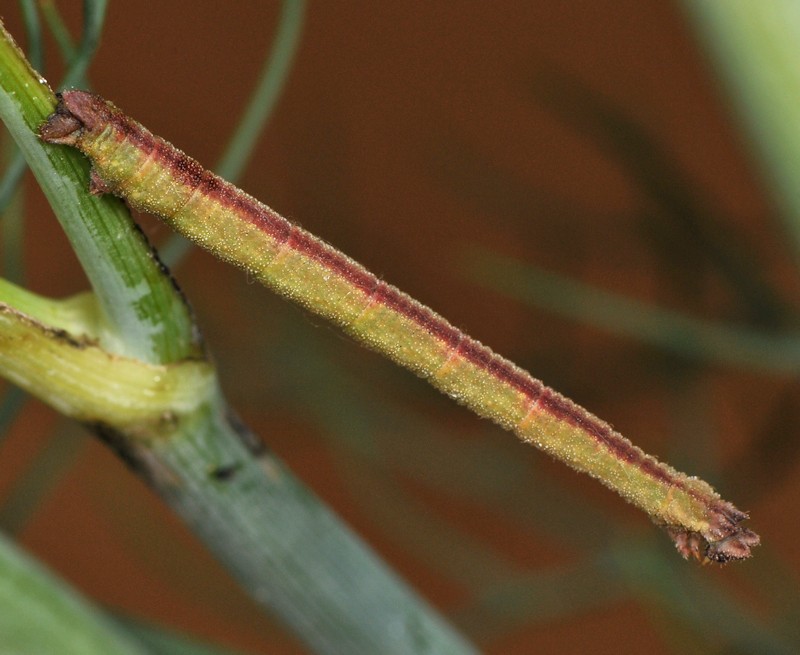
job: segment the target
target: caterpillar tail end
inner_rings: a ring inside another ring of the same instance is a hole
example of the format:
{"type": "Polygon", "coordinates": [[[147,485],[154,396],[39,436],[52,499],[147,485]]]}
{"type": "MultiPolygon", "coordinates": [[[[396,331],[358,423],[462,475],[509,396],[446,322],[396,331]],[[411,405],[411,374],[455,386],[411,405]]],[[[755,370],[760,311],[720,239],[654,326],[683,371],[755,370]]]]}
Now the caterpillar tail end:
{"type": "Polygon", "coordinates": [[[748,518],[748,514],[737,509],[730,503],[722,502],[710,512],[709,527],[701,533],[678,526],[664,526],[673,540],[679,553],[686,559],[693,558],[704,564],[711,563],[724,564],[731,561],[743,560],[751,557],[752,549],[760,544],[760,536],[739,524],[748,518]]]}

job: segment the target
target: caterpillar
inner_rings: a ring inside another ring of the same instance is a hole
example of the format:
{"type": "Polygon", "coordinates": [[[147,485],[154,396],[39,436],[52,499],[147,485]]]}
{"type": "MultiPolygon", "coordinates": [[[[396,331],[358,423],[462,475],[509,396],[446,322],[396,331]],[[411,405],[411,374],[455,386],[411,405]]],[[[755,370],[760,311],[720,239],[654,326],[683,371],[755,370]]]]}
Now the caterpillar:
{"type": "Polygon", "coordinates": [[[94,193],[111,193],[125,199],[133,208],[156,215],[181,234],[223,260],[241,268],[269,288],[335,324],[358,341],[407,368],[465,406],[577,470],[591,475],[649,514],[656,523],[666,528],[683,557],[722,563],[749,557],[760,537],[740,524],[749,516],[724,500],[706,482],[686,475],[644,453],[607,424],[458,329],[430,309],[384,281],[341,252],[216,175],[97,95],[70,89],[60,94],[56,110],[40,128],[40,138],[49,143],[73,146],[92,160],[90,190],[94,193]]]}

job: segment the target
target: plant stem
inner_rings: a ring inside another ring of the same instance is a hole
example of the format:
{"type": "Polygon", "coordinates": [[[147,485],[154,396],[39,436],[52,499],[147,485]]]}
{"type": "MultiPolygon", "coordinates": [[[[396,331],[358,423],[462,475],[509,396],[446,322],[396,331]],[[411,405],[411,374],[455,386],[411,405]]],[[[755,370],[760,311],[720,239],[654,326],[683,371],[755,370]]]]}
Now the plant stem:
{"type": "Polygon", "coordinates": [[[41,655],[45,654],[74,655],[145,655],[145,651],[141,650],[118,629],[76,594],[54,578],[45,570],[20,552],[0,534],[0,652],[11,655],[26,653],[41,655]]]}
{"type": "Polygon", "coordinates": [[[85,192],[89,179],[87,162],[69,152],[42,144],[34,132],[55,106],[55,97],[46,83],[29,65],[0,23],[0,116],[21,149],[64,229],[98,298],[104,329],[99,338],[105,349],[154,363],[173,361],[197,352],[196,337],[188,309],[161,267],[122,203],[106,198],[93,197],[85,192]]]}
{"type": "Polygon", "coordinates": [[[217,173],[225,179],[235,179],[240,176],[255,147],[259,133],[268,120],[279,98],[287,78],[299,44],[305,10],[305,0],[284,0],[275,37],[269,55],[266,59],[256,88],[229,144],[224,155],[215,168],[217,173]]]}
{"type": "Polygon", "coordinates": [[[800,368],[800,334],[771,334],[761,331],[698,319],[631,299],[624,296],[587,285],[568,277],[539,269],[487,251],[476,251],[466,262],[467,273],[471,279],[521,301],[601,328],[610,332],[652,344],[697,360],[740,366],[765,373],[795,376],[800,368]]]}
{"type": "MultiPolygon", "coordinates": [[[[243,116],[222,157],[215,168],[216,172],[225,179],[236,181],[251,157],[259,136],[276,105],[289,74],[300,40],[306,4],[305,0],[283,0],[280,18],[273,44],[261,70],[258,84],[252,94],[243,116]]],[[[163,261],[174,270],[194,245],[180,234],[174,233],[159,249],[163,261]]]]}
{"type": "Polygon", "coordinates": [[[0,303],[0,370],[15,383],[93,429],[168,502],[221,560],[254,598],[275,612],[319,653],[470,653],[474,651],[388,569],[272,455],[264,452],[259,441],[233,418],[219,392],[211,367],[205,361],[189,360],[169,365],[155,365],[108,354],[90,342],[78,340],[61,330],[51,329],[0,303]]]}
{"type": "Polygon", "coordinates": [[[684,4],[714,62],[727,84],[745,127],[750,134],[752,146],[759,157],[779,208],[795,259],[796,266],[800,266],[800,190],[797,183],[797,172],[800,168],[800,109],[798,105],[800,94],[800,60],[797,45],[800,40],[800,5],[794,0],[771,0],[767,2],[754,2],[750,0],[727,0],[721,3],[710,0],[684,0],[684,4]]]}
{"type": "Polygon", "coordinates": [[[409,590],[329,511],[310,494],[272,454],[261,453],[255,460],[244,446],[252,437],[241,438],[241,429],[224,418],[223,412],[213,399],[182,438],[153,443],[152,454],[173,473],[173,478],[157,485],[170,503],[223,561],[228,562],[237,578],[257,600],[274,609],[318,653],[468,653],[475,652],[409,590]],[[215,467],[208,469],[208,462],[216,462],[215,467]]]}

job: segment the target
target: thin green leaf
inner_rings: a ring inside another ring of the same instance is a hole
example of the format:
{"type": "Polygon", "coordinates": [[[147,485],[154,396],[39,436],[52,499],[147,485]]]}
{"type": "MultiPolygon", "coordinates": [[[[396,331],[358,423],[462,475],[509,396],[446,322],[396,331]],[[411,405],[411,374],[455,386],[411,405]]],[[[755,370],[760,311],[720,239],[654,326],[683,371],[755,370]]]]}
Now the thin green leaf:
{"type": "Polygon", "coordinates": [[[75,86],[86,87],[86,72],[99,42],[105,16],[107,0],[84,0],[83,25],[81,40],[73,57],[70,61],[67,73],[61,84],[62,88],[69,88],[75,86]]]}
{"type": "MultiPolygon", "coordinates": [[[[28,49],[27,56],[33,68],[41,68],[43,61],[42,33],[38,14],[34,0],[21,0],[20,4],[28,40],[28,49]]],[[[15,148],[0,183],[0,216],[5,220],[5,214],[21,182],[27,166],[23,155],[15,148]]],[[[20,282],[21,276],[10,275],[6,268],[5,276],[20,282]]],[[[15,243],[13,247],[22,251],[21,243],[15,243]]],[[[4,235],[4,246],[9,249],[6,235],[4,235]]]]}
{"type": "MultiPolygon", "coordinates": [[[[299,44],[305,9],[305,0],[284,0],[274,41],[261,72],[258,84],[254,90],[243,116],[222,157],[215,168],[216,173],[225,179],[235,182],[241,175],[255,148],[259,135],[268,121],[284,87],[299,44]]],[[[178,234],[172,234],[160,249],[161,258],[171,269],[175,269],[192,248],[192,243],[178,234]]]]}
{"type": "Polygon", "coordinates": [[[0,401],[0,446],[9,433],[10,427],[19,414],[28,398],[27,394],[19,388],[15,386],[11,386],[7,388],[0,401]]]}
{"type": "Polygon", "coordinates": [[[653,604],[659,611],[672,614],[709,636],[713,636],[717,644],[726,644],[737,652],[770,655],[788,655],[799,652],[800,644],[776,632],[773,627],[754,615],[748,601],[737,601],[700,571],[676,567],[671,558],[661,549],[629,540],[615,548],[609,566],[611,575],[617,576],[644,602],[653,604]]]}
{"type": "Polygon", "coordinates": [[[177,633],[133,617],[117,614],[112,617],[113,622],[130,635],[153,655],[246,655],[241,651],[236,651],[206,644],[182,634],[177,633]]]}
{"type": "Polygon", "coordinates": [[[260,74],[260,79],[234,135],[231,139],[225,153],[214,170],[224,179],[233,180],[238,179],[251,156],[259,135],[275,107],[287,80],[300,40],[305,9],[305,0],[284,0],[274,42],[260,74]]]}
{"type": "Polygon", "coordinates": [[[24,471],[0,507],[0,529],[11,535],[18,534],[25,526],[46,497],[57,485],[81,452],[84,441],[85,432],[77,429],[75,423],[63,424],[53,430],[48,440],[28,469],[24,471]]]}
{"type": "Polygon", "coordinates": [[[24,157],[18,150],[13,154],[0,182],[0,218],[3,218],[15,195],[23,178],[24,174],[27,169],[27,164],[24,157]]]}
{"type": "Polygon", "coordinates": [[[725,2],[711,2],[704,0],[684,0],[685,7],[721,76],[726,83],[755,152],[760,158],[763,170],[778,204],[796,264],[800,268],[800,193],[797,182],[797,172],[800,168],[800,110],[797,99],[800,95],[800,56],[796,47],[800,39],[800,4],[792,0],[772,0],[768,2],[753,2],[749,0],[729,0],[725,2]]]}
{"type": "Polygon", "coordinates": [[[35,68],[41,68],[43,64],[43,47],[41,25],[34,0],[20,0],[20,6],[28,40],[28,47],[26,55],[31,64],[35,68]]]}
{"type": "Polygon", "coordinates": [[[23,197],[19,190],[19,184],[27,167],[24,158],[14,144],[10,143],[6,150],[10,152],[10,166],[6,171],[7,175],[0,182],[0,247],[2,251],[2,276],[18,284],[22,284],[24,280],[24,230],[23,197]]]}
{"type": "Polygon", "coordinates": [[[53,0],[39,0],[39,7],[46,23],[58,46],[62,56],[66,62],[72,62],[75,58],[75,47],[70,33],[62,19],[57,6],[53,0]]]}
{"type": "Polygon", "coordinates": [[[567,277],[544,271],[486,251],[479,251],[469,257],[465,265],[467,274],[473,280],[516,299],[619,335],[645,342],[700,361],[721,363],[779,375],[796,375],[800,367],[800,335],[766,334],[742,327],[721,324],[690,317],[587,285],[567,277]]]}
{"type": "Polygon", "coordinates": [[[0,535],[0,645],[0,655],[144,655],[145,651],[140,649],[83,599],[38,564],[20,552],[4,537],[0,535]]]}

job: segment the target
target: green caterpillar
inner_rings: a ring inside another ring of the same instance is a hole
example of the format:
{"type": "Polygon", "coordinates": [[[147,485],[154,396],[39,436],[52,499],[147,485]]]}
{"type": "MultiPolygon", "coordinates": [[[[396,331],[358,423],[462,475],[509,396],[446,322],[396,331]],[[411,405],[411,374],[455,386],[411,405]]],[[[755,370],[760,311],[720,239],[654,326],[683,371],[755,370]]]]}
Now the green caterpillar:
{"type": "Polygon", "coordinates": [[[464,405],[576,469],[596,477],[666,528],[683,556],[719,562],[747,558],[760,537],[739,524],[748,516],[723,500],[707,483],[683,474],[649,456],[597,418],[459,330],[425,306],[381,280],[353,260],[214,174],[122,113],[114,105],[93,94],[77,90],[61,93],[57,110],[40,129],[45,142],[75,146],[92,160],[92,192],[120,195],[135,209],[155,214],[180,233],[223,260],[239,266],[268,287],[329,320],[361,342],[407,368],[464,405]]]}

